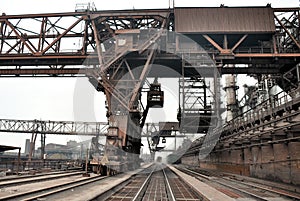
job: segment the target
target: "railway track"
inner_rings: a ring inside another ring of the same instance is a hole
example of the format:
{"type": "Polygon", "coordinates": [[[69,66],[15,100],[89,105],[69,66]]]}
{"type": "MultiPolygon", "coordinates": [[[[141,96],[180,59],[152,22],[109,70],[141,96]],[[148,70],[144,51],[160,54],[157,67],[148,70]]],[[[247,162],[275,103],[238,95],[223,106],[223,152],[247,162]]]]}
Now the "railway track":
{"type": "Polygon", "coordinates": [[[38,175],[34,175],[23,177],[10,178],[0,179],[0,189],[11,186],[15,186],[24,184],[29,183],[35,183],[43,181],[52,180],[67,177],[71,176],[80,175],[84,172],[80,171],[72,171],[70,172],[59,172],[47,174],[38,175]]]}
{"type": "Polygon", "coordinates": [[[59,193],[62,193],[69,190],[74,191],[75,188],[79,188],[92,183],[97,182],[107,177],[100,176],[96,176],[94,177],[82,177],[84,178],[78,180],[74,180],[60,184],[51,186],[44,187],[37,189],[32,190],[19,193],[18,193],[11,195],[0,197],[0,200],[12,200],[10,201],[21,200],[25,201],[34,200],[51,200],[51,196],[55,195],[59,193]]]}
{"type": "Polygon", "coordinates": [[[160,165],[156,165],[149,170],[145,171],[141,174],[137,175],[129,181],[116,192],[110,195],[106,195],[105,199],[101,196],[93,200],[119,201],[132,200],[132,201],[147,200],[151,201],[155,200],[168,201],[173,201],[178,200],[185,201],[191,201],[202,200],[202,197],[189,187],[174,173],[170,169],[163,165],[159,164],[160,165]]]}
{"type": "Polygon", "coordinates": [[[259,184],[252,181],[247,181],[224,174],[211,173],[207,172],[204,174],[186,168],[178,167],[179,172],[173,167],[168,167],[162,164],[155,164],[141,171],[136,172],[125,178],[120,182],[116,182],[123,174],[109,177],[102,177],[94,175],[91,177],[84,177],[75,175],[69,176],[65,175],[68,179],[61,179],[60,183],[51,181],[50,184],[43,186],[36,183],[34,188],[30,190],[26,189],[26,185],[20,185],[23,192],[15,192],[10,195],[1,196],[0,190],[0,200],[84,200],[92,200],[90,201],[102,200],[110,201],[131,200],[135,201],[142,200],[147,200],[152,201],[156,200],[167,201],[173,201],[177,200],[184,201],[209,200],[206,195],[202,195],[202,192],[193,188],[194,185],[187,184],[183,179],[192,176],[197,179],[216,189],[215,192],[222,192],[221,195],[237,199],[242,198],[249,200],[282,200],[300,200],[300,193],[294,192],[281,188],[277,188],[273,186],[259,184]],[[98,191],[90,197],[91,190],[98,191]],[[109,184],[108,186],[100,190],[105,184],[109,184]],[[186,173],[184,177],[180,171],[186,173]],[[80,199],[77,195],[81,195],[80,199]]]}
{"type": "Polygon", "coordinates": [[[182,168],[176,167],[181,171],[193,176],[199,180],[213,186],[229,196],[236,198],[239,197],[243,197],[252,198],[256,200],[260,200],[267,201],[274,200],[281,197],[281,200],[300,200],[300,193],[294,192],[287,189],[280,188],[272,186],[266,184],[256,183],[252,181],[248,181],[244,179],[243,180],[235,179],[237,178],[219,174],[214,173],[211,177],[208,172],[204,174],[186,168],[182,168]],[[225,189],[218,186],[226,187],[225,189]]]}
{"type": "Polygon", "coordinates": [[[42,176],[53,175],[58,175],[68,173],[78,172],[82,171],[82,168],[76,168],[74,169],[65,170],[57,171],[53,171],[41,173],[29,174],[29,173],[25,175],[18,175],[8,176],[0,177],[0,182],[11,180],[18,180],[28,178],[38,177],[42,176]]]}

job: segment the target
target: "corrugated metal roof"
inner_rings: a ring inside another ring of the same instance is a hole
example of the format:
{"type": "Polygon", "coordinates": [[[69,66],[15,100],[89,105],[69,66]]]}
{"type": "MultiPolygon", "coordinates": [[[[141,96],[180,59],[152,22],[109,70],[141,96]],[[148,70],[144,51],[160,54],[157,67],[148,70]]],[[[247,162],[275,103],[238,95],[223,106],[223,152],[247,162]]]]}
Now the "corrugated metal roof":
{"type": "Polygon", "coordinates": [[[247,7],[237,8],[222,7],[218,8],[174,8],[175,22],[175,31],[182,33],[259,33],[266,33],[275,32],[275,26],[273,12],[272,8],[266,7],[247,7]]]}

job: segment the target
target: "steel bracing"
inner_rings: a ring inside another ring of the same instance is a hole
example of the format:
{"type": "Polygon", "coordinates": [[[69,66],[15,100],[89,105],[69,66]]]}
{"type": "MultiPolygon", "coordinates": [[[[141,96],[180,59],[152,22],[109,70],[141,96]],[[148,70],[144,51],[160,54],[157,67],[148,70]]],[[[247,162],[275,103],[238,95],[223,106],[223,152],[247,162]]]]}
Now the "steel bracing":
{"type": "Polygon", "coordinates": [[[4,119],[0,119],[0,132],[24,133],[28,133],[30,134],[34,133],[41,134],[45,134],[68,135],[74,135],[91,136],[95,136],[99,135],[101,136],[105,136],[107,127],[108,127],[107,122],[88,122],[54,121],[30,120],[22,120],[4,119]]]}
{"type": "MultiPolygon", "coordinates": [[[[0,16],[0,56],[1,66],[5,66],[5,69],[0,69],[0,75],[14,75],[18,76],[25,75],[29,76],[42,75],[54,76],[67,75],[78,75],[77,72],[83,68],[77,66],[83,64],[87,58],[89,63],[84,70],[90,72],[93,64],[98,64],[106,61],[99,61],[97,53],[97,45],[109,40],[116,35],[124,33],[125,29],[136,30],[164,27],[167,31],[176,31],[174,15],[174,9],[142,10],[108,11],[99,11],[64,13],[16,15],[4,15],[0,16]]],[[[299,62],[300,55],[299,50],[299,8],[270,8],[273,13],[275,32],[265,35],[262,32],[260,36],[249,33],[217,33],[218,37],[213,33],[197,33],[201,39],[200,43],[207,46],[203,48],[222,64],[230,63],[241,64],[247,64],[250,71],[246,68],[241,71],[238,69],[226,69],[224,73],[252,73],[254,68],[263,73],[267,71],[271,73],[278,70],[283,71],[289,66],[299,62]],[[274,60],[275,64],[271,65],[274,60]]],[[[160,63],[170,61],[169,56],[162,52],[158,55],[161,58],[160,63]]],[[[113,60],[106,60],[107,67],[123,54],[119,54],[114,56],[113,60]]],[[[85,71],[78,74],[81,75],[85,74],[85,71]]],[[[108,49],[109,43],[106,43],[108,49]]],[[[177,58],[170,58],[174,60],[177,58]]]]}

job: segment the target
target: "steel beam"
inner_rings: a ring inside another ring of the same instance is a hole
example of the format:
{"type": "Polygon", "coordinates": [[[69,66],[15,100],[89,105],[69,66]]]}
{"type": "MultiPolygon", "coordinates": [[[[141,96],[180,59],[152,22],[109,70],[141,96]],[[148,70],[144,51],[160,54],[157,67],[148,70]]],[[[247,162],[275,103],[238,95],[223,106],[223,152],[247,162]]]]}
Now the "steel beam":
{"type": "Polygon", "coordinates": [[[156,44],[155,43],[150,51],[148,58],[144,66],[137,83],[136,82],[134,88],[132,92],[132,96],[130,98],[129,104],[129,108],[132,109],[134,104],[135,103],[140,92],[139,92],[143,85],[147,76],[148,76],[152,64],[156,54],[157,48],[156,44]]]}
{"type": "MultiPolygon", "coordinates": [[[[22,77],[83,77],[85,76],[90,77],[93,75],[94,69],[90,68],[57,68],[53,69],[39,68],[25,68],[23,69],[0,69],[0,77],[13,77],[11,76],[22,77]]],[[[217,67],[220,74],[277,74],[281,73],[280,69],[275,67],[239,67],[233,68],[217,67]]],[[[204,68],[198,68],[199,72],[205,72],[205,74],[203,73],[203,76],[207,76],[209,77],[213,75],[213,68],[202,67],[204,68]]],[[[156,77],[156,74],[150,72],[148,77],[156,77]]],[[[135,79],[132,74],[133,81],[135,79]]],[[[176,75],[171,75],[169,76],[173,77],[176,75]]],[[[184,75],[187,76],[189,75],[184,75]]]]}

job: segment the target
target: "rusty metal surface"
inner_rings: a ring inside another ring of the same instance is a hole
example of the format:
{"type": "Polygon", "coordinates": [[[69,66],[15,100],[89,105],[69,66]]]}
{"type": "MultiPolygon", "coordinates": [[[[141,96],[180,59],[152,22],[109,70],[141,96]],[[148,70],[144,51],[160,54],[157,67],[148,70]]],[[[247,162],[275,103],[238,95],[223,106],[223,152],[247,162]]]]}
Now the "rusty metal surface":
{"type": "MultiPolygon", "coordinates": [[[[198,28],[202,31],[208,28],[217,32],[222,29],[221,22],[224,29],[229,29],[222,33],[226,35],[231,28],[238,27],[240,31],[250,30],[242,37],[227,38],[230,50],[222,47],[223,41],[210,36],[220,48],[205,49],[212,54],[216,54],[216,58],[224,63],[239,63],[243,64],[254,63],[272,63],[274,57],[277,57],[276,63],[288,63],[296,64],[299,56],[299,50],[294,48],[292,45],[288,46],[278,42],[289,40],[289,36],[283,39],[281,35],[274,43],[274,48],[261,46],[255,47],[259,43],[261,39],[250,36],[253,31],[274,30],[274,18],[273,13],[287,11],[291,13],[297,13],[299,8],[268,8],[264,7],[250,8],[232,8],[191,8],[157,9],[107,11],[85,12],[55,13],[12,15],[4,15],[0,16],[0,36],[1,40],[0,51],[0,66],[35,66],[38,71],[19,71],[19,68],[6,70],[0,73],[5,76],[26,74],[35,76],[39,74],[47,74],[47,72],[39,67],[44,66],[61,65],[61,69],[69,65],[81,65],[87,59],[90,65],[99,64],[98,56],[95,52],[95,43],[102,43],[107,39],[112,37],[111,33],[128,32],[151,28],[159,28],[164,24],[168,30],[173,30],[175,21],[177,31],[186,27],[192,28],[188,33],[193,33],[194,29],[198,28]],[[95,34],[95,27],[91,26],[91,21],[87,17],[92,15],[93,23],[99,25],[102,23],[109,24],[100,40],[96,40],[95,34]],[[71,41],[84,41],[77,47],[71,47],[66,45],[71,41]],[[196,16],[204,14],[197,11],[206,11],[204,19],[196,16]],[[227,10],[234,11],[226,15],[223,13],[227,10]],[[81,30],[82,24],[86,24],[86,29],[81,30]],[[218,55],[219,52],[229,54],[227,55],[218,55]],[[173,19],[172,12],[175,12],[175,19],[173,19]],[[246,43],[246,46],[240,47],[242,43],[246,43]],[[231,22],[228,26],[223,24],[231,22]],[[242,17],[237,15],[243,13],[242,17]],[[229,21],[232,17],[234,21],[229,21]],[[164,21],[171,22],[165,24],[164,21]],[[133,27],[132,22],[136,22],[133,27]],[[210,9],[214,12],[208,12],[210,9]],[[56,22],[51,24],[52,20],[56,22]],[[57,18],[61,19],[56,21],[57,18]]],[[[162,65],[171,64],[176,69],[181,69],[181,64],[180,60],[163,55],[158,54],[155,63],[162,65]]],[[[56,73],[51,70],[49,72],[49,76],[65,75],[75,75],[76,70],[72,72],[60,70],[56,73]]],[[[283,28],[280,24],[276,24],[277,29],[281,32],[293,32],[287,27],[283,28]]],[[[134,57],[134,64],[141,65],[141,61],[145,61],[146,58],[138,57],[134,57]]],[[[297,24],[298,15],[294,14],[289,17],[291,23],[297,24]]],[[[286,21],[277,13],[283,25],[286,21]]],[[[117,57],[113,57],[110,61],[116,61],[117,57]]]]}
{"type": "Polygon", "coordinates": [[[72,16],[84,16],[88,15],[97,17],[108,16],[129,16],[145,16],[154,15],[166,17],[167,15],[170,11],[169,9],[137,9],[135,10],[102,10],[90,12],[74,12],[54,13],[50,13],[30,14],[6,15],[4,12],[0,18],[1,19],[11,19],[26,18],[47,17],[51,17],[72,16]]]}
{"type": "Polygon", "coordinates": [[[275,25],[273,16],[273,12],[272,8],[260,7],[229,8],[224,7],[224,8],[174,8],[175,24],[175,29],[177,32],[188,33],[271,33],[275,32],[275,25]]]}

